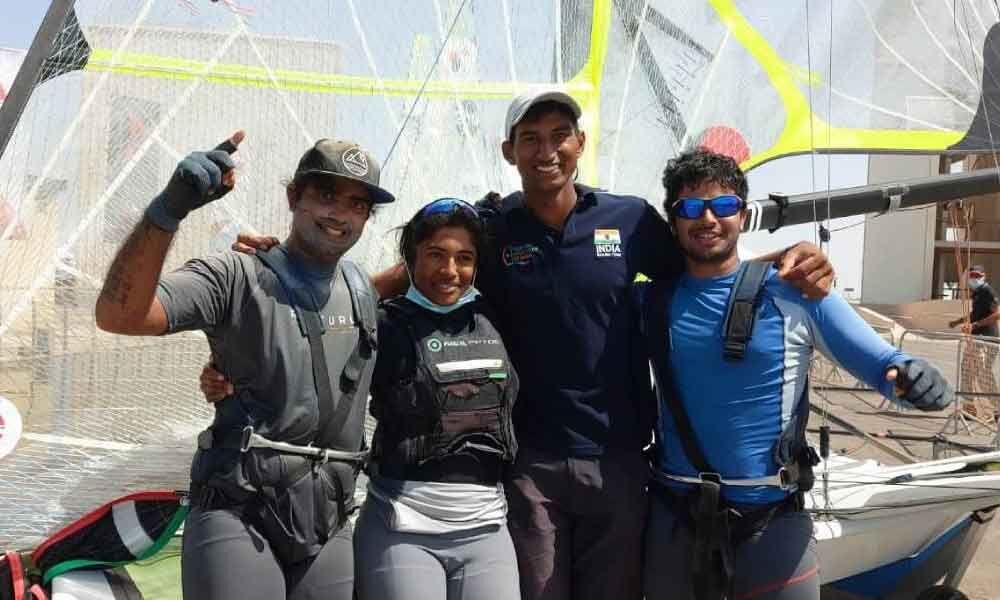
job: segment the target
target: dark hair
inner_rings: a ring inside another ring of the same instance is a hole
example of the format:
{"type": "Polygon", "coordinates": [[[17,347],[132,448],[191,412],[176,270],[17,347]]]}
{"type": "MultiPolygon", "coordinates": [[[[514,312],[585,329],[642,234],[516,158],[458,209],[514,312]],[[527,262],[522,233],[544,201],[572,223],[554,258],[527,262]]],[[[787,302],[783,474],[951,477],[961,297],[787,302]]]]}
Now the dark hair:
{"type": "MultiPolygon", "coordinates": [[[[337,177],[318,173],[309,173],[296,177],[287,177],[282,179],[280,183],[285,189],[293,194],[297,203],[303,190],[310,185],[314,185],[317,187],[327,187],[332,180],[335,189],[337,177]]],[[[374,198],[369,194],[370,201],[369,204],[369,215],[374,216],[381,207],[379,204],[374,203],[374,198]]]]}
{"type": "Polygon", "coordinates": [[[513,142],[515,138],[515,132],[518,125],[525,122],[533,122],[552,112],[560,113],[570,119],[574,132],[579,132],[579,127],[578,120],[572,109],[564,103],[553,100],[546,100],[533,105],[511,130],[508,134],[508,140],[513,142]]]}
{"type": "Polygon", "coordinates": [[[671,206],[678,199],[681,188],[688,186],[696,186],[706,181],[713,181],[724,187],[731,189],[742,199],[747,200],[748,188],[746,176],[733,158],[701,148],[684,152],[678,156],[669,160],[664,170],[662,181],[666,194],[663,205],[665,213],[669,215],[671,206]]]}
{"type": "Polygon", "coordinates": [[[463,210],[453,210],[448,212],[422,216],[425,208],[421,208],[409,221],[402,226],[399,241],[399,252],[408,267],[412,269],[416,257],[418,245],[431,237],[439,230],[446,227],[460,227],[468,231],[471,237],[477,253],[477,260],[484,255],[486,243],[486,235],[482,221],[478,216],[474,216],[463,210]]]}

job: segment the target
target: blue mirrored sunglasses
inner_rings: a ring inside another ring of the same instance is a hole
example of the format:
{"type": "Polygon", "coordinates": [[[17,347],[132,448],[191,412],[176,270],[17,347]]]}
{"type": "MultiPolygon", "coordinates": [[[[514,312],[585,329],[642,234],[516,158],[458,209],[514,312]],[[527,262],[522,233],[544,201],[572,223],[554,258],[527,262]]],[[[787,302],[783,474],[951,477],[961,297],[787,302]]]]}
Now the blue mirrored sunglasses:
{"type": "Polygon", "coordinates": [[[735,195],[722,195],[709,199],[690,197],[681,198],[672,205],[671,212],[674,216],[686,219],[699,219],[708,207],[717,218],[724,218],[734,216],[747,205],[743,199],[735,195]]]}
{"type": "Polygon", "coordinates": [[[460,212],[474,219],[479,219],[479,214],[475,207],[462,199],[446,197],[435,200],[424,206],[418,214],[418,218],[425,218],[436,215],[443,214],[452,214],[456,212],[460,212]]]}

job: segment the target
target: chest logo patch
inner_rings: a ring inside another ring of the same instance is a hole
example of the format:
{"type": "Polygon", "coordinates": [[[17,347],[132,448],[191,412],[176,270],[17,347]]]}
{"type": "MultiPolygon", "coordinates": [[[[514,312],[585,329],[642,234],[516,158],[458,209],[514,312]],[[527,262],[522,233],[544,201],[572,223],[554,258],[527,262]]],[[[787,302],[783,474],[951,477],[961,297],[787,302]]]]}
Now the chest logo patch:
{"type": "Polygon", "coordinates": [[[502,251],[501,256],[504,265],[508,267],[517,266],[521,267],[530,265],[534,262],[534,257],[541,254],[539,247],[533,244],[520,244],[518,245],[509,245],[504,247],[502,251]]]}
{"type": "Polygon", "coordinates": [[[594,235],[595,255],[598,257],[622,257],[622,252],[620,229],[594,229],[594,235]]]}
{"type": "Polygon", "coordinates": [[[426,343],[427,349],[432,352],[440,352],[443,347],[442,341],[436,338],[429,338],[426,343]]]}

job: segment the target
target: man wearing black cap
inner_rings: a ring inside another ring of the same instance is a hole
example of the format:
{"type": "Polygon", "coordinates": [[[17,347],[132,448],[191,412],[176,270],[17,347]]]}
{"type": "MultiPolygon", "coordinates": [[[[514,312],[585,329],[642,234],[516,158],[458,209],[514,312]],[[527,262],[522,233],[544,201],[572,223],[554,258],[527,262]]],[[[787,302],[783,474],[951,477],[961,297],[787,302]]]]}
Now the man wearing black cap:
{"type": "Polygon", "coordinates": [[[394,197],[379,186],[379,164],[370,154],[352,142],[320,140],[304,154],[287,189],[288,206],[293,215],[290,234],[283,244],[255,255],[228,252],[189,261],[181,269],[159,276],[170,243],[185,215],[233,190],[235,172],[231,156],[244,136],[239,131],[213,151],[193,153],[180,162],[167,185],[115,257],[96,307],[97,325],[104,330],[129,335],[156,335],[199,329],[205,331],[217,364],[230,378],[236,391],[216,403],[213,425],[200,435],[191,471],[191,511],[186,522],[182,560],[184,598],[269,600],[279,598],[349,600],[353,591],[353,550],[349,523],[356,475],[366,455],[363,446],[364,407],[375,358],[375,294],[365,273],[343,257],[359,238],[374,204],[392,202],[394,197]]]}

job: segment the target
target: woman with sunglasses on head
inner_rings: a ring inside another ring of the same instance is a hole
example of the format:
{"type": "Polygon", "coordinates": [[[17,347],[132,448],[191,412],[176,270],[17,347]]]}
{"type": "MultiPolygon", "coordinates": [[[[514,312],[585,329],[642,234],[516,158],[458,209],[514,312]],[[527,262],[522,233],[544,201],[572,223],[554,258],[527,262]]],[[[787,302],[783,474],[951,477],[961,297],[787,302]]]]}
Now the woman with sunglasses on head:
{"type": "Polygon", "coordinates": [[[372,385],[371,413],[377,418],[367,499],[356,524],[357,592],[362,600],[417,598],[432,600],[515,599],[520,597],[514,548],[506,525],[506,503],[500,479],[505,465],[513,460],[516,449],[510,415],[519,385],[500,337],[474,284],[478,261],[485,242],[482,224],[474,207],[458,199],[443,198],[426,205],[402,228],[399,249],[412,283],[405,295],[382,302],[379,321],[379,353],[372,385]]]}
{"type": "MultiPolygon", "coordinates": [[[[474,284],[477,267],[485,242],[484,228],[475,208],[460,199],[442,198],[423,207],[402,229],[398,248],[412,283],[405,294],[380,303],[377,359],[372,380],[370,409],[377,422],[373,443],[368,494],[355,527],[356,593],[361,600],[423,599],[430,600],[515,600],[520,598],[517,564],[506,522],[507,505],[500,481],[505,465],[513,461],[516,448],[510,417],[519,384],[502,341],[474,284]]],[[[209,399],[232,392],[221,375],[207,367],[202,375],[202,390],[209,399]]]]}

